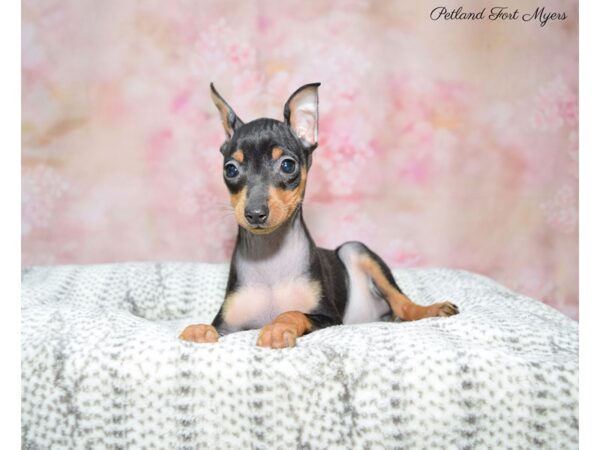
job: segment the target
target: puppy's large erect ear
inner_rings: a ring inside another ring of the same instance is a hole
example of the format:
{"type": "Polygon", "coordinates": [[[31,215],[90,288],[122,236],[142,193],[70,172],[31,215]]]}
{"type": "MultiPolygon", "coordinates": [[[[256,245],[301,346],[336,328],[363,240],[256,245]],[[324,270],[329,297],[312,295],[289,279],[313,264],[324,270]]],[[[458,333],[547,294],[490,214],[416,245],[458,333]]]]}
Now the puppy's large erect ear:
{"type": "Polygon", "coordinates": [[[233,110],[217,91],[212,83],[210,84],[211,92],[211,96],[214,103],[219,111],[223,126],[228,138],[231,138],[235,130],[244,124],[241,119],[237,116],[233,110]]]}
{"type": "Polygon", "coordinates": [[[321,83],[311,83],[301,87],[293,93],[284,106],[284,115],[285,121],[292,129],[299,138],[305,142],[306,146],[312,149],[316,148],[318,143],[318,88],[321,83]]]}

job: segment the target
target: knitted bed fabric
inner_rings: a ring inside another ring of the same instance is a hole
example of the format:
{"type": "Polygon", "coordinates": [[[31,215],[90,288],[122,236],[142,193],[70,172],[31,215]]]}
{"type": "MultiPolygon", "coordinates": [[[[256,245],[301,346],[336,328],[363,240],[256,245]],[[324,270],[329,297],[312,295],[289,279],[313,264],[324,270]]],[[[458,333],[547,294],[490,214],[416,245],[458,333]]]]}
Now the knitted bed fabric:
{"type": "Polygon", "coordinates": [[[227,276],[228,265],[183,263],[122,263],[108,265],[36,267],[22,271],[22,436],[24,448],[217,449],[247,448],[268,449],[357,449],[578,448],[578,324],[540,302],[518,294],[481,275],[446,269],[397,270],[393,273],[404,292],[420,305],[449,300],[461,307],[459,316],[398,323],[375,323],[327,328],[300,338],[295,348],[276,350],[256,347],[257,329],[223,336],[218,344],[196,344],[177,340],[178,333],[189,323],[210,323],[222,300],[227,276]]]}

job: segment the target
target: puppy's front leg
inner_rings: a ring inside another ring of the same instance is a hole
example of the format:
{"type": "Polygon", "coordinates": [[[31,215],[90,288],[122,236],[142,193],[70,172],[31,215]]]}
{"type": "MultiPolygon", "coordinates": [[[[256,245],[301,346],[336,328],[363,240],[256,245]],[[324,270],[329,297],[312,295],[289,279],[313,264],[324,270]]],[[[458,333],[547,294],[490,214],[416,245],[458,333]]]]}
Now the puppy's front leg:
{"type": "Polygon", "coordinates": [[[219,336],[218,330],[212,325],[204,324],[195,324],[188,326],[183,330],[179,336],[179,338],[183,340],[188,341],[199,343],[217,343],[219,336]]]}
{"type": "Polygon", "coordinates": [[[227,296],[213,320],[212,324],[193,324],[186,327],[179,336],[179,339],[199,343],[214,343],[218,342],[220,334],[223,332],[223,311],[228,300],[227,296]]]}
{"type": "Polygon", "coordinates": [[[296,339],[305,334],[313,329],[313,325],[305,314],[297,311],[284,312],[278,316],[270,323],[261,328],[257,341],[258,346],[269,348],[281,348],[292,347],[296,345],[296,339]]]}

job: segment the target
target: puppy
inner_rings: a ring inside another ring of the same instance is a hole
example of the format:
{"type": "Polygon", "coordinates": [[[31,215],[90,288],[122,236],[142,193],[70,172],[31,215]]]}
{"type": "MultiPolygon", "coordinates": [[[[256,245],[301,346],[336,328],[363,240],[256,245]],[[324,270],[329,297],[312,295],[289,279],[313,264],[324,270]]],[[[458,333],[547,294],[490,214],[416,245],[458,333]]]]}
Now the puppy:
{"type": "Polygon", "coordinates": [[[362,323],[394,319],[411,320],[458,314],[457,306],[447,301],[424,307],[414,303],[405,295],[395,281],[390,270],[382,259],[361,242],[345,242],[333,251],[317,247],[310,235],[302,216],[302,205],[313,154],[318,144],[318,82],[299,87],[284,105],[283,121],[265,118],[244,123],[211,84],[211,95],[220,115],[227,138],[220,150],[224,158],[223,175],[239,227],[235,248],[233,252],[224,301],[212,323],[189,325],[180,335],[180,339],[202,343],[216,343],[220,335],[247,329],[260,329],[256,345],[272,348],[293,347],[299,337],[316,330],[333,325],[362,323]]]}

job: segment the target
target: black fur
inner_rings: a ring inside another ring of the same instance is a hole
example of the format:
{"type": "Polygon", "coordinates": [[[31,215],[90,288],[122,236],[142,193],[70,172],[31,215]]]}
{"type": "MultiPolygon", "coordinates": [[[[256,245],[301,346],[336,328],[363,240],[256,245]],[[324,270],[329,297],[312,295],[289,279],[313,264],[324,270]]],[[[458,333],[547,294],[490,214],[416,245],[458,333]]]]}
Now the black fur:
{"type": "MultiPolygon", "coordinates": [[[[311,129],[315,134],[307,133],[301,138],[295,131],[291,115],[306,119],[306,109],[298,108],[292,112],[292,100],[299,100],[303,107],[305,89],[314,89],[313,104],[309,104],[309,120],[318,120],[318,109],[316,105],[316,84],[302,86],[290,98],[284,108],[284,121],[262,118],[244,124],[212,86],[213,98],[220,112],[229,139],[220,148],[224,158],[224,180],[231,194],[236,194],[246,187],[246,207],[264,207],[267,202],[269,189],[273,187],[285,190],[293,190],[299,187],[302,171],[309,172],[312,152],[317,148],[317,142],[308,142],[316,134],[316,128],[311,129]],[[283,173],[279,165],[284,158],[290,158],[298,165],[297,170],[290,174],[283,173]],[[229,163],[235,165],[239,172],[232,178],[228,177],[225,168],[229,163]],[[282,156],[278,160],[273,160],[272,151],[276,147],[282,150],[282,156]],[[243,161],[238,161],[234,156],[239,149],[243,154],[243,161]],[[310,105],[315,105],[313,114],[310,105]]],[[[287,221],[270,234],[258,236],[240,225],[232,259],[226,291],[226,297],[240,289],[238,268],[236,264],[236,256],[242,254],[246,260],[257,260],[266,259],[282,241],[284,235],[292,229],[301,230],[303,242],[308,241],[308,270],[302,276],[319,283],[321,289],[321,297],[316,307],[305,314],[312,324],[311,330],[342,324],[349,296],[349,274],[340,256],[340,250],[345,244],[332,251],[317,247],[310,235],[302,217],[302,203],[300,202],[287,221]]],[[[386,279],[400,292],[389,268],[378,256],[362,243],[350,243],[353,252],[368,255],[381,269],[386,279]]],[[[227,326],[224,322],[222,305],[212,324],[222,334],[228,332],[227,326]]],[[[384,296],[371,279],[371,291],[385,301],[384,296]]],[[[391,310],[380,318],[388,318],[391,310]]],[[[298,129],[302,133],[307,129],[298,129]]]]}
{"type": "MultiPolygon", "coordinates": [[[[310,242],[310,251],[309,278],[320,282],[322,289],[322,295],[318,307],[306,315],[314,326],[311,331],[329,326],[342,324],[342,320],[347,300],[347,283],[348,275],[344,266],[334,250],[323,249],[316,246],[303,220],[300,206],[290,220],[300,222],[310,242]]],[[[235,255],[240,245],[240,241],[246,237],[252,239],[249,232],[240,226],[230,267],[230,271],[226,291],[226,297],[239,288],[237,281],[237,268],[235,264],[235,255]]],[[[223,327],[222,306],[211,324],[221,333],[225,331],[223,327]]]]}

